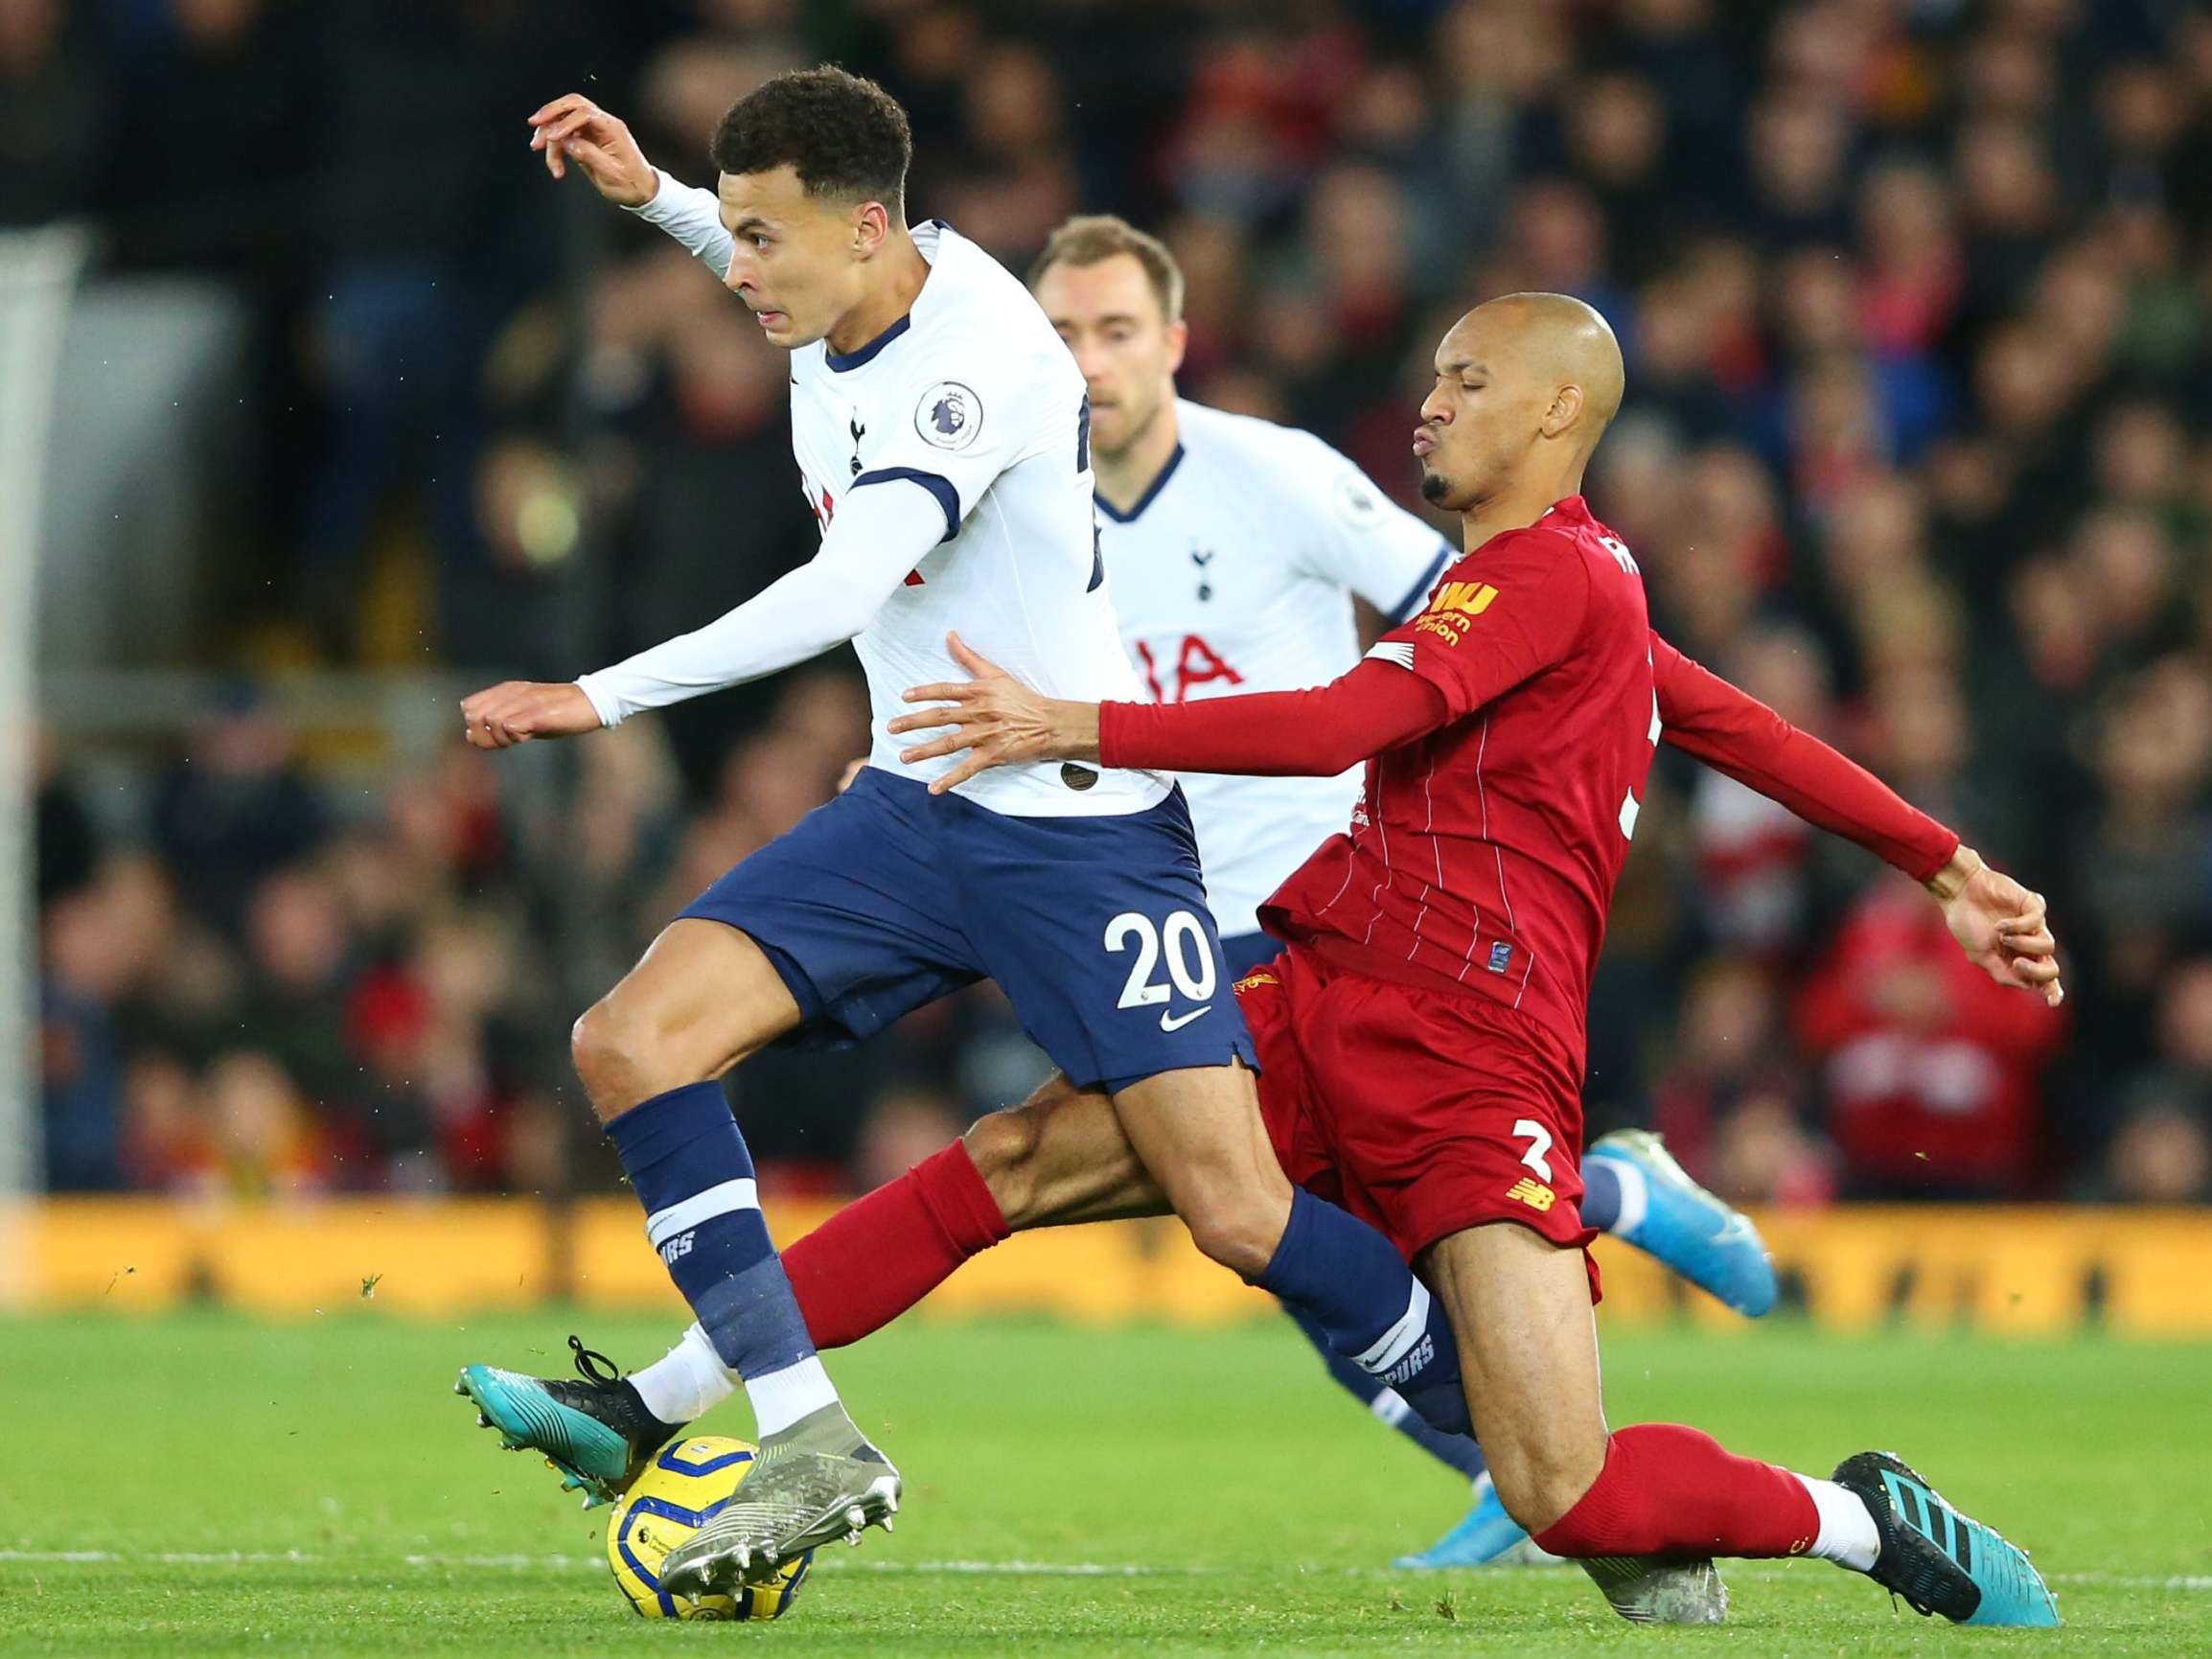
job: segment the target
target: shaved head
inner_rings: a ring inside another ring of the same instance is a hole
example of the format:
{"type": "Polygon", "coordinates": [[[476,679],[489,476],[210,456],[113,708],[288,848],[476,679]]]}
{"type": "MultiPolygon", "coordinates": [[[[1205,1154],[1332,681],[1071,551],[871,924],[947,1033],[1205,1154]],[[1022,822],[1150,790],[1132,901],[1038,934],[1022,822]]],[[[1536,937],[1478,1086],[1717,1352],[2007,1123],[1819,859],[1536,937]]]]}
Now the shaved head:
{"type": "Polygon", "coordinates": [[[1624,383],[1623,357],[1612,329],[1599,311],[1572,295],[1517,292],[1486,302],[1463,315],[1440,343],[1436,356],[1437,388],[1423,405],[1417,451],[1423,463],[1422,493],[1432,503],[1462,511],[1508,493],[1550,494],[1553,499],[1578,492],[1583,468],[1621,405],[1624,383]]]}
{"type": "Polygon", "coordinates": [[[1587,443],[1592,449],[1620,407],[1624,388],[1624,362],[1614,332],[1599,311],[1579,299],[1556,293],[1515,293],[1486,302],[1463,317],[1461,326],[1486,327],[1520,352],[1529,372],[1560,387],[1579,387],[1582,403],[1580,421],[1587,428],[1587,443]]]}

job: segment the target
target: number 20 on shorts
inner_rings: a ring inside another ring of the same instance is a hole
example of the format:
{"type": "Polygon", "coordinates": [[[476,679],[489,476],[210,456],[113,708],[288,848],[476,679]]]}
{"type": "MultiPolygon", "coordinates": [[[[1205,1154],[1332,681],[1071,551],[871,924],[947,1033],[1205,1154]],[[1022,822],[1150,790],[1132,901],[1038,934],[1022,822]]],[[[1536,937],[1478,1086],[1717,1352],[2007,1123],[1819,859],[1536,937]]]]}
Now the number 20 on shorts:
{"type": "Polygon", "coordinates": [[[1205,927],[1190,910],[1179,910],[1170,913],[1162,928],[1141,911],[1124,911],[1115,916],[1104,929],[1103,943],[1107,951],[1118,956],[1134,948],[1135,956],[1117,1006],[1123,1009],[1166,1003],[1176,991],[1191,1002],[1205,1002],[1213,996],[1217,981],[1215,961],[1207,942],[1205,927]],[[1154,979],[1164,962],[1172,986],[1154,979]]]}

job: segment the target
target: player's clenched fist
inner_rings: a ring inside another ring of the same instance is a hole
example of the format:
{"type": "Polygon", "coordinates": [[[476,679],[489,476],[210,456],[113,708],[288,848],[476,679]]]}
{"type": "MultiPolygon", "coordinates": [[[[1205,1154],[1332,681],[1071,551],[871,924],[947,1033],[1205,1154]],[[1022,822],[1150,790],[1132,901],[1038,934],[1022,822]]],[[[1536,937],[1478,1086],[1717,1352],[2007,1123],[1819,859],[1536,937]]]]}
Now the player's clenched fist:
{"type": "Polygon", "coordinates": [[[573,682],[505,681],[466,698],[461,704],[468,743],[481,749],[499,749],[533,739],[577,735],[602,727],[598,714],[581,688],[573,682]]]}
{"type": "Polygon", "coordinates": [[[2044,898],[1985,864],[1974,850],[1961,845],[1949,863],[1925,884],[1943,910],[1951,933],[1968,956],[1999,983],[2035,991],[2056,1008],[2064,999],[2055,937],[2049,928],[2044,898]]]}
{"type": "Polygon", "coordinates": [[[546,104],[527,118],[533,130],[529,148],[542,152],[547,169],[555,179],[565,178],[567,164],[573,162],[604,197],[627,207],[643,206],[657,194],[658,178],[626,124],[579,94],[568,94],[546,104]]]}

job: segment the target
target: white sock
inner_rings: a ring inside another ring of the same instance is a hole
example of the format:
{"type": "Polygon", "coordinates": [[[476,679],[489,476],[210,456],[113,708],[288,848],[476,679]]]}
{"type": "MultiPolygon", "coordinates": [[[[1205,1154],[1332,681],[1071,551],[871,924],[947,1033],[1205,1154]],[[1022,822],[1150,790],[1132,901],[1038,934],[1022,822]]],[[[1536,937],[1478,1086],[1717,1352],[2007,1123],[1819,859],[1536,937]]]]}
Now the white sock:
{"type": "Polygon", "coordinates": [[[687,1423],[732,1395],[741,1385],[737,1373],[725,1367],[703,1328],[695,1322],[663,1358],[630,1375],[646,1408],[657,1418],[672,1425],[687,1423]]]}
{"type": "Polygon", "coordinates": [[[757,1432],[763,1438],[778,1433],[810,1413],[838,1402],[839,1395],[818,1355],[811,1355],[792,1366],[747,1379],[745,1385],[755,1416],[757,1432]]]}
{"type": "Polygon", "coordinates": [[[1604,1161],[1615,1173],[1620,1188],[1620,1206],[1619,1214],[1609,1232],[1616,1236],[1627,1237],[1640,1228],[1647,1213],[1649,1202],[1648,1181],[1643,1168],[1627,1159],[1608,1158],[1604,1161]]]}
{"type": "Polygon", "coordinates": [[[1797,1478],[1811,1496],[1818,1512],[1818,1532],[1807,1554],[1863,1573],[1871,1570],[1879,1554],[1879,1539],[1874,1519],[1860,1496],[1833,1482],[1797,1474],[1797,1478]]]}

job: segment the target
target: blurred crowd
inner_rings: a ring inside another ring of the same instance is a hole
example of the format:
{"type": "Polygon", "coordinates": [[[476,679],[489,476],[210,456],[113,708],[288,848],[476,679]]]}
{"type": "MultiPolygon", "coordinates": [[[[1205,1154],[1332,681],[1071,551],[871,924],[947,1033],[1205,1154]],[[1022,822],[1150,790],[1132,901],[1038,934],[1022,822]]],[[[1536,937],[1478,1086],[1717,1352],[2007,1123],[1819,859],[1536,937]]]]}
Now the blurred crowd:
{"type": "MultiPolygon", "coordinates": [[[[440,660],[471,675],[570,675],[714,615],[811,552],[814,537],[788,454],[780,363],[688,257],[538,166],[521,118],[557,92],[581,88],[633,121],[650,157],[698,182],[714,119],[765,74],[829,57],[885,81],[914,118],[913,216],[942,216],[1019,267],[1069,212],[1118,210],[1165,235],[1189,278],[1187,394],[1317,430],[1411,504],[1404,439],[1441,328],[1473,298],[1524,288],[1573,291],[1606,311],[1627,349],[1630,393],[1587,485],[1594,507],[1636,548],[1663,633],[1881,774],[2051,898],[2072,994],[2059,1014],[1980,979],[1914,888],[1728,781],[1662,753],[1592,1008],[1591,1125],[1654,1122],[1695,1173],[1738,1198],[2212,1200],[2212,9],[2173,0],[0,0],[0,224],[87,215],[104,228],[104,274],[187,270],[234,286],[256,307],[267,422],[244,561],[318,662],[380,664],[360,622],[380,544],[424,548],[440,660]]],[[[534,757],[426,756],[365,793],[314,767],[251,684],[97,813],[66,735],[51,743],[39,815],[49,1170],[57,1187],[566,1188],[605,1170],[565,1065],[565,1027],[685,897],[827,795],[865,726],[852,680],[830,663],[534,757]]],[[[739,1069],[737,1109],[773,1178],[832,1187],[870,1183],[1031,1081],[1038,1063],[987,986],[918,1017],[858,1056],[772,1052],[739,1069]]]]}

